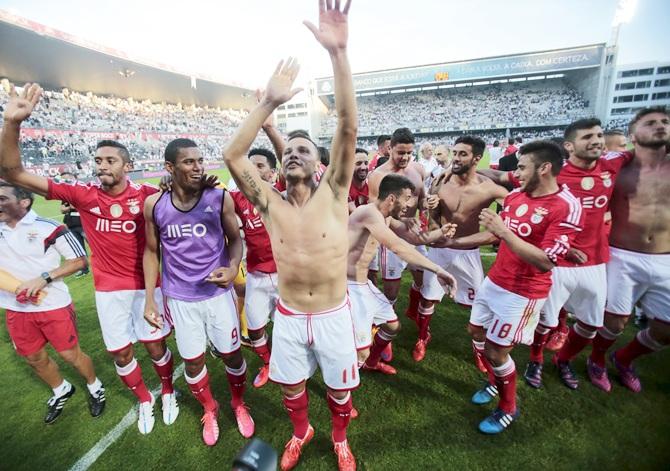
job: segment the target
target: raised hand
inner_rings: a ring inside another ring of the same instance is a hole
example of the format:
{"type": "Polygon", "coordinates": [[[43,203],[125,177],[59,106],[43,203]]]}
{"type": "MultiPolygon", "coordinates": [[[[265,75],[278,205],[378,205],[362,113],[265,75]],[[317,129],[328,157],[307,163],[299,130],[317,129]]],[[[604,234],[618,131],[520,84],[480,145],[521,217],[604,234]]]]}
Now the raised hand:
{"type": "Polygon", "coordinates": [[[305,26],[312,32],[319,43],[327,50],[332,53],[338,50],[342,50],[346,49],[348,37],[348,12],[351,4],[351,0],[347,0],[344,7],[340,12],[340,0],[319,0],[319,26],[318,28],[309,21],[304,21],[305,26]]]}
{"type": "Polygon", "coordinates": [[[35,107],[39,101],[42,93],[41,87],[37,84],[33,84],[27,83],[19,95],[12,84],[9,91],[9,100],[5,107],[4,120],[19,124],[30,116],[35,107]]]}
{"type": "Polygon", "coordinates": [[[500,216],[488,208],[484,208],[481,212],[479,216],[479,220],[481,225],[487,230],[499,238],[508,230],[500,216]]]}
{"type": "Polygon", "coordinates": [[[264,93],[260,101],[268,103],[276,107],[288,101],[301,91],[301,88],[292,89],[293,84],[298,74],[300,67],[296,59],[289,57],[287,61],[280,61],[275,70],[267,85],[264,93]]]}

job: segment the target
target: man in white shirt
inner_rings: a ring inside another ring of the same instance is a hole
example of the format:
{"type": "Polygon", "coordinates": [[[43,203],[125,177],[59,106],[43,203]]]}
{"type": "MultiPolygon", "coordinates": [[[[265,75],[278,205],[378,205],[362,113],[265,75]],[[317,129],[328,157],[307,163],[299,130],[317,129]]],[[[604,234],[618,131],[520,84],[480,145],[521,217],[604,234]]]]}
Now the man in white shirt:
{"type": "Polygon", "coordinates": [[[105,389],[95,373],[91,359],[79,348],[76,318],[68,288],[61,279],[87,267],[86,256],[84,250],[70,231],[60,223],[39,217],[31,208],[33,201],[32,193],[0,181],[0,270],[5,291],[0,291],[0,308],[6,309],[8,331],[17,353],[25,358],[38,376],[53,389],[54,396],[47,402],[48,410],[44,420],[48,424],[53,423],[61,413],[66,401],[75,393],[75,387],[61,376],[58,366],[47,354],[46,344],[50,343],[62,358],[79,372],[86,381],[89,392],[89,409],[92,417],[101,416],[105,406],[105,389]],[[61,265],[61,256],[65,259],[61,265]]]}

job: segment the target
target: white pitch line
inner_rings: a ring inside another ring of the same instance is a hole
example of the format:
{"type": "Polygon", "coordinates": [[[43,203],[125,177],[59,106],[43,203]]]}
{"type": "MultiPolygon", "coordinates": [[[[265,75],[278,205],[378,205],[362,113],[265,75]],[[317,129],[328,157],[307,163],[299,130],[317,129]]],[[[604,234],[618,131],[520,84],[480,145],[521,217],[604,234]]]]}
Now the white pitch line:
{"type": "MultiPolygon", "coordinates": [[[[93,463],[125,432],[125,430],[135,423],[137,419],[137,409],[134,405],[118,424],[107,434],[101,439],[82,457],[70,468],[70,471],[83,471],[88,470],[93,463]]],[[[173,382],[184,373],[184,364],[182,363],[177,367],[173,373],[173,382]]],[[[151,392],[156,396],[161,389],[157,388],[151,392]]]]}

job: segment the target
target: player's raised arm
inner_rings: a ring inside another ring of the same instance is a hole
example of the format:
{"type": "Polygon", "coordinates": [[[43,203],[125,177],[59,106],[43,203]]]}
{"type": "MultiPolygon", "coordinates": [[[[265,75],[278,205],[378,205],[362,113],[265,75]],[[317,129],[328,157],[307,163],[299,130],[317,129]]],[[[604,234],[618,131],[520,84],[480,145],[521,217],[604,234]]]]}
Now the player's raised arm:
{"type": "Polygon", "coordinates": [[[9,100],[5,106],[3,127],[0,136],[0,176],[11,184],[16,185],[43,196],[47,195],[48,187],[48,179],[29,172],[22,166],[19,143],[21,123],[31,115],[41,96],[42,90],[39,85],[27,83],[19,95],[12,84],[9,94],[9,100]]]}
{"type": "Polygon", "coordinates": [[[331,1],[319,0],[319,23],[318,27],[307,21],[303,22],[314,35],[317,40],[329,53],[334,73],[334,89],[335,103],[338,121],[330,152],[331,158],[330,163],[323,178],[327,181],[337,198],[345,199],[352,179],[354,165],[357,130],[357,111],[351,71],[347,55],[348,25],[348,13],[352,0],[347,0],[345,6],[340,11],[340,0],[331,1]]]}
{"type": "MultiPolygon", "coordinates": [[[[271,113],[262,124],[262,128],[272,145],[279,164],[281,164],[285,145],[284,139],[280,132],[276,127],[273,113],[271,113]]],[[[256,92],[257,101],[259,104],[264,93],[259,88],[256,92]]]]}
{"type": "Polygon", "coordinates": [[[247,157],[247,153],[263,124],[276,108],[296,95],[301,90],[291,88],[299,71],[299,65],[295,59],[290,58],[285,62],[281,60],[268,83],[264,93],[258,104],[250,113],[238,129],[224,150],[223,155],[224,160],[233,178],[244,195],[263,213],[267,213],[269,187],[264,183],[255,167],[251,163],[247,157]]]}
{"type": "Polygon", "coordinates": [[[160,261],[159,240],[155,223],[153,219],[153,209],[161,194],[156,194],[146,198],[144,206],[145,234],[145,246],[143,254],[143,270],[146,292],[144,314],[145,320],[155,327],[162,328],[163,320],[157,305],[156,304],[154,295],[156,282],[159,274],[160,261]]]}

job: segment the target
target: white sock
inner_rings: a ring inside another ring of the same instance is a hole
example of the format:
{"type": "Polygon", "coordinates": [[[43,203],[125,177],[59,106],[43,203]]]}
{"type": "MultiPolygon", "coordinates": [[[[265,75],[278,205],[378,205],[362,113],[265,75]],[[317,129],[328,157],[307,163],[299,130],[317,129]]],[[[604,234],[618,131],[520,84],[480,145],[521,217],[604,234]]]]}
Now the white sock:
{"type": "Polygon", "coordinates": [[[103,386],[101,381],[96,377],[93,383],[89,384],[87,384],[87,387],[91,395],[95,395],[103,386]]]}
{"type": "Polygon", "coordinates": [[[60,397],[67,393],[71,390],[72,386],[65,378],[59,387],[53,388],[54,396],[56,397],[60,397]]]}

